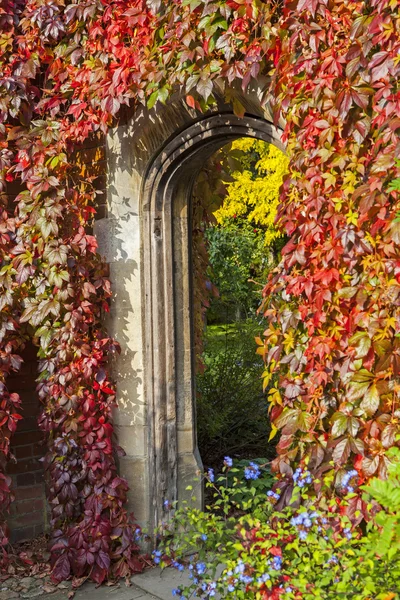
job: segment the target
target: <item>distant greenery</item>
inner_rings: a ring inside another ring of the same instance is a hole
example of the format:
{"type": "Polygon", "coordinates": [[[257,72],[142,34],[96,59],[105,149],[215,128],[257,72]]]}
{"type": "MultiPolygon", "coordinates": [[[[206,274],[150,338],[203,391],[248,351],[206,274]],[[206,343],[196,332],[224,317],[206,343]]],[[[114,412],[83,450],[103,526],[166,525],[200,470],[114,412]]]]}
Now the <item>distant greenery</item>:
{"type": "Polygon", "coordinates": [[[288,165],[288,158],[276,147],[261,141],[248,138],[242,138],[234,142],[214,157],[212,167],[208,166],[198,182],[195,193],[201,200],[202,206],[206,205],[214,218],[205,223],[204,231],[209,260],[208,278],[219,291],[219,296],[211,298],[211,306],[207,315],[208,322],[226,322],[254,316],[260,302],[262,289],[272,268],[277,264],[281,247],[285,242],[285,238],[275,223],[279,198],[279,193],[288,165]]]}
{"type": "Polygon", "coordinates": [[[259,335],[262,328],[254,319],[223,326],[208,326],[205,335],[205,350],[202,358],[205,365],[204,373],[197,375],[197,411],[199,448],[204,464],[208,466],[214,466],[221,462],[226,454],[236,457],[247,458],[264,456],[271,457],[274,453],[273,447],[268,441],[270,430],[268,415],[268,407],[262,387],[263,360],[256,353],[255,336],[259,335]]]}
{"type": "Polygon", "coordinates": [[[254,317],[260,302],[262,287],[272,266],[276,262],[273,252],[265,248],[264,234],[262,230],[255,229],[245,219],[231,219],[225,221],[224,226],[209,226],[205,232],[210,265],[209,276],[218,291],[218,296],[212,298],[207,315],[207,322],[230,322],[244,318],[254,317]]]}

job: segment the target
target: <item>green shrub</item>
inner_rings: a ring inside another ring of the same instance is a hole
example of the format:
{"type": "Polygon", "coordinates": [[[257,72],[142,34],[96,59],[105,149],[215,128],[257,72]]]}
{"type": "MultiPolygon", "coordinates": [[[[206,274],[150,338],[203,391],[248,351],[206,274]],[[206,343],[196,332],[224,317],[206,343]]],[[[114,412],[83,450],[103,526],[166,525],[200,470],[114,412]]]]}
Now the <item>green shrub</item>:
{"type": "MultiPolygon", "coordinates": [[[[387,482],[375,479],[363,489],[363,499],[373,517],[363,531],[352,527],[347,517],[341,517],[338,511],[338,500],[334,498],[323,507],[314,505],[314,485],[331,485],[330,481],[314,482],[305,467],[297,470],[294,475],[295,484],[291,504],[281,512],[276,510],[279,497],[278,481],[274,488],[261,496],[253,485],[254,479],[245,479],[235,464],[232,469],[228,458],[222,475],[214,483],[212,472],[207,485],[213,489],[217,510],[206,512],[186,507],[175,512],[173,521],[163,532],[162,544],[156,554],[156,561],[164,565],[172,565],[181,570],[188,568],[191,574],[192,585],[185,589],[176,589],[174,594],[181,598],[197,597],[210,598],[219,593],[224,598],[267,600],[292,599],[308,599],[398,600],[400,591],[400,451],[394,448],[390,453],[391,463],[387,482]],[[233,480],[233,488],[223,487],[227,476],[233,480]],[[198,550],[197,556],[188,558],[194,547],[198,550]],[[245,500],[237,500],[241,489],[245,500]]],[[[351,471],[346,480],[349,489],[358,485],[357,477],[351,471]]],[[[346,498],[339,507],[344,508],[346,498]]]]}
{"type": "Polygon", "coordinates": [[[253,320],[226,326],[208,326],[205,338],[205,351],[203,357],[205,368],[204,373],[198,374],[196,379],[197,393],[197,425],[199,449],[204,463],[208,466],[215,466],[221,463],[225,455],[254,457],[265,456],[270,459],[274,454],[274,447],[268,442],[270,429],[268,415],[268,404],[262,389],[263,360],[256,352],[255,336],[259,335],[261,327],[253,320]]]}
{"type": "Polygon", "coordinates": [[[265,249],[265,235],[263,230],[254,228],[243,218],[227,220],[223,225],[209,226],[204,233],[207,245],[210,265],[209,270],[209,277],[218,290],[219,296],[211,298],[210,307],[207,313],[207,322],[232,322],[241,318],[254,316],[260,304],[262,288],[268,273],[275,264],[276,260],[272,249],[265,249]]]}

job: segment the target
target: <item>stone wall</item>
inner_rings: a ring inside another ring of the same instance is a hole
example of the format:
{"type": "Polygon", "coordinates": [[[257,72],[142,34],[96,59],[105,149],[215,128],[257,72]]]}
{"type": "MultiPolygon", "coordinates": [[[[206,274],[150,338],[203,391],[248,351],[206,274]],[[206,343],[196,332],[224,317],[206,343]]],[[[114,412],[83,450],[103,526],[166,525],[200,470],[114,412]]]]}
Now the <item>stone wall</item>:
{"type": "Polygon", "coordinates": [[[202,502],[202,485],[197,473],[202,468],[197,446],[193,359],[194,355],[191,287],[191,192],[193,183],[205,160],[230,140],[246,136],[266,140],[282,148],[280,127],[273,126],[268,104],[262,102],[264,88],[261,86],[239,101],[246,107],[246,115],[242,120],[232,114],[232,109],[221,99],[215,109],[206,114],[200,114],[188,107],[184,100],[178,96],[171,98],[165,106],[159,104],[151,110],[141,108],[108,133],[106,145],[108,207],[105,216],[96,222],[95,229],[100,251],[109,265],[113,296],[106,324],[110,335],[119,341],[122,351],[112,368],[117,383],[118,409],[115,413],[117,439],[127,454],[120,461],[120,471],[130,485],[129,504],[139,523],[150,531],[169,516],[164,507],[164,501],[181,503],[195,495],[198,507],[202,502]]]}

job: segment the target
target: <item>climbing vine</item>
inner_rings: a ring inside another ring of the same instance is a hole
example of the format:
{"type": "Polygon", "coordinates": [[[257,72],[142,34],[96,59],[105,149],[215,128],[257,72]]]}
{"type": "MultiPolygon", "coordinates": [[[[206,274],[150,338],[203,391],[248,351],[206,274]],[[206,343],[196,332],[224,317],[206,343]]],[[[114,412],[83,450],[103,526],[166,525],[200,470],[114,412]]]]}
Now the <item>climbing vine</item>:
{"type": "MultiPolygon", "coordinates": [[[[107,357],[119,348],[103,331],[102,318],[112,292],[90,228],[96,208],[96,182],[80,173],[73,152],[87,139],[103,135],[115,122],[122,106],[146,102],[150,108],[180,88],[192,108],[203,111],[214,103],[214,93],[223,94],[239,116],[245,112],[234,89],[239,83],[245,91],[256,77],[269,75],[264,101],[273,98],[275,117],[287,120],[284,135],[291,161],[281,197],[280,225],[291,239],[284,249],[283,262],[265,289],[264,313],[270,324],[260,348],[267,362],[266,380],[279,371],[279,387],[271,396],[271,422],[282,431],[275,466],[283,478],[307,456],[316,474],[331,468],[334,460],[338,487],[345,469],[354,464],[361,478],[385,474],[385,450],[395,443],[400,414],[398,399],[400,258],[399,254],[398,191],[387,187],[397,173],[400,92],[398,86],[400,53],[398,0],[300,0],[284,4],[257,0],[181,1],[167,3],[159,15],[157,4],[134,0],[72,2],[66,5],[62,0],[0,0],[0,188],[2,201],[0,231],[0,354],[1,362],[0,449],[3,459],[9,459],[11,437],[21,417],[19,397],[7,391],[7,374],[20,368],[20,353],[28,337],[37,341],[39,362],[38,392],[44,407],[39,422],[47,442],[46,466],[51,514],[53,576],[57,581],[70,575],[90,575],[96,582],[140,569],[135,525],[124,509],[128,485],[117,475],[111,413],[116,394],[107,369],[107,357]],[[11,199],[17,185],[19,189],[15,203],[11,199]]],[[[9,477],[0,474],[0,499],[4,513],[12,498],[9,477]]],[[[1,525],[2,560],[7,560],[7,528],[1,525]]],[[[353,508],[363,508],[357,495],[353,508]]]]}
{"type": "MultiPolygon", "coordinates": [[[[284,134],[291,155],[290,172],[281,194],[280,223],[290,240],[284,248],[282,264],[264,290],[264,311],[269,323],[262,348],[267,362],[265,381],[279,371],[278,387],[271,391],[271,416],[274,426],[281,431],[274,468],[284,476],[292,471],[292,465],[306,460],[317,477],[330,470],[336,471],[335,487],[339,494],[345,491],[346,473],[356,467],[358,484],[373,476],[386,477],[387,449],[395,444],[400,430],[399,382],[400,314],[399,194],[388,186],[398,172],[395,161],[400,152],[399,129],[400,16],[398,2],[374,0],[370,2],[319,2],[302,0],[281,24],[281,36],[277,39],[274,82],[276,114],[283,112],[287,123],[284,134]]],[[[351,501],[349,511],[356,520],[364,517],[367,509],[357,494],[351,501]]],[[[287,486],[281,502],[286,502],[292,488],[287,478],[287,486]]]]}

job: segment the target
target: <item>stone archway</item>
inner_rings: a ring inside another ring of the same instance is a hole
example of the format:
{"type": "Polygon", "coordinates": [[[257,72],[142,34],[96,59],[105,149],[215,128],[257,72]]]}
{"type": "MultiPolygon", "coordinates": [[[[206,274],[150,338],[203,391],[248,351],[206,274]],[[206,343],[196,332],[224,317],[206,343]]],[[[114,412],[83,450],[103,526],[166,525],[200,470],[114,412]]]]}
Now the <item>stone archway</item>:
{"type": "Polygon", "coordinates": [[[201,483],[193,483],[201,464],[196,438],[191,302],[190,247],[191,226],[189,209],[193,184],[197,175],[207,159],[227,142],[240,137],[253,137],[273,143],[283,149],[280,129],[274,126],[256,101],[256,110],[242,119],[234,116],[228,106],[200,117],[178,100],[172,103],[157,115],[144,112],[136,115],[111,133],[107,142],[108,174],[108,216],[96,223],[101,252],[110,265],[110,274],[115,293],[107,325],[110,333],[122,344],[121,358],[113,365],[118,387],[119,408],[114,415],[119,442],[128,454],[120,460],[120,469],[130,485],[129,507],[133,510],[139,522],[150,530],[165,517],[164,500],[181,502],[188,496],[187,485],[191,484],[200,505],[202,498],[201,483]]]}

